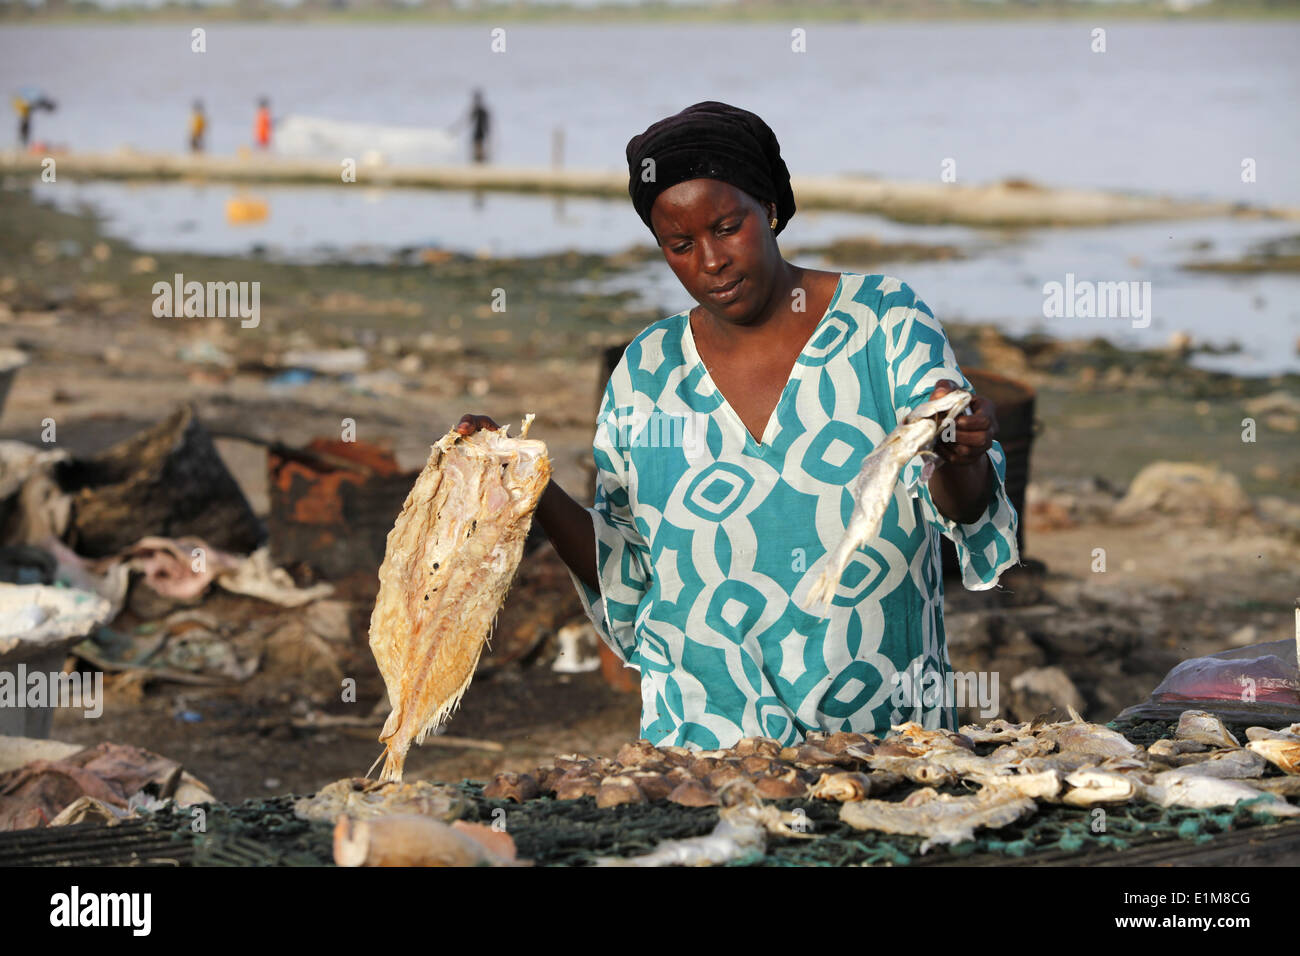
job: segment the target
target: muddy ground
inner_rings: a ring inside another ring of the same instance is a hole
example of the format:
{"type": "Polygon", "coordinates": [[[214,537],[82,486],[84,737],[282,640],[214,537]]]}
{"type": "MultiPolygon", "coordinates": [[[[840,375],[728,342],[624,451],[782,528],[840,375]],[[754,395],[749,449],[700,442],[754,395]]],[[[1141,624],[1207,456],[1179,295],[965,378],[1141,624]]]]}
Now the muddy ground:
{"type": "MultiPolygon", "coordinates": [[[[317,436],[338,437],[342,419],[356,421],[358,438],[389,446],[405,468],[422,466],[430,444],[466,411],[486,412],[503,423],[537,411],[534,433],[551,447],[559,483],[583,498],[602,347],[625,341],[658,315],[630,310],[627,295],[591,293],[585,283],[614,276],[638,260],[567,254],[531,260],[485,260],[415,249],[394,266],[295,266],[245,259],[143,253],[101,236],[92,217],[55,214],[8,189],[0,193],[0,347],[19,347],[29,354],[0,416],[0,438],[37,443],[44,419],[55,420],[59,447],[84,457],[192,402],[207,427],[302,445],[317,436]],[[189,278],[261,282],[261,322],[243,330],[235,319],[154,319],[152,284],[179,272],[189,278]],[[277,384],[287,349],[364,346],[369,367],[351,380],[324,375],[300,385],[277,384]],[[490,309],[495,289],[507,293],[506,313],[490,309]]],[[[1248,380],[1194,370],[1182,351],[1122,353],[1100,343],[1006,338],[987,327],[950,326],[958,359],[1031,383],[1038,391],[1025,568],[1005,578],[1000,591],[973,593],[948,583],[947,618],[954,666],[999,668],[1009,711],[1038,704],[1032,690],[1008,691],[1015,674],[1062,671],[1090,717],[1103,720],[1144,697],[1172,664],[1187,656],[1290,635],[1300,562],[1300,528],[1291,509],[1300,498],[1300,449],[1294,415],[1261,416],[1256,442],[1243,444],[1240,425],[1250,401],[1279,390],[1300,397],[1300,376],[1248,380]],[[1166,514],[1129,524],[1114,520],[1113,504],[1145,464],[1163,460],[1213,464],[1237,479],[1252,509],[1229,517],[1166,514]],[[1106,549],[1106,571],[1096,571],[1097,548],[1106,549]]],[[[269,638],[304,614],[216,591],[201,606],[231,630],[269,636],[259,672],[244,685],[200,687],[110,675],[108,705],[97,721],[56,713],[53,737],[89,744],[104,740],[135,744],[181,761],[223,799],[313,790],[338,777],[364,773],[378,753],[378,724],[314,729],[301,726],[313,712],[367,721],[383,693],[365,642],[374,583],[363,578],[339,584],[348,633],[297,654],[295,643],[269,638]],[[357,680],[356,702],[339,700],[339,676],[357,680]]],[[[546,547],[529,557],[503,614],[502,660],[487,658],[446,735],[411,752],[408,773],[435,779],[483,778],[498,768],[525,769],[560,751],[612,752],[637,733],[638,700],[591,674],[553,673],[555,627],[582,616],[562,566],[546,547]]],[[[218,448],[259,516],[269,508],[265,449],[244,441],[220,438],[218,448]]],[[[894,273],[890,265],[846,258],[828,267],[894,273]]],[[[114,623],[119,631],[149,625],[134,609],[114,623]]]]}

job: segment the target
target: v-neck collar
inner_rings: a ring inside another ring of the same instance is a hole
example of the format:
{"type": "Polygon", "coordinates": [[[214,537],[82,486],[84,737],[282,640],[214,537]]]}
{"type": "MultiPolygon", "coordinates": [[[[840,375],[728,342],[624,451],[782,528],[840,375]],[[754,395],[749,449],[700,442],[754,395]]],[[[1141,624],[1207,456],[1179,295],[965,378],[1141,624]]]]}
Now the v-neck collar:
{"type": "Polygon", "coordinates": [[[756,441],[746,425],[713,379],[696,346],[690,319],[690,310],[684,311],[683,354],[689,363],[698,364],[713,391],[718,395],[721,403],[745,437],[747,447],[752,445],[761,451],[769,448],[775,437],[773,430],[779,425],[781,408],[790,393],[791,385],[801,379],[804,366],[800,361],[811,343],[816,340],[822,327],[835,308],[844,287],[845,273],[841,272],[837,285],[825,312],[810,334],[793,363],[789,377],[769,416],[760,440],[756,441]]]}

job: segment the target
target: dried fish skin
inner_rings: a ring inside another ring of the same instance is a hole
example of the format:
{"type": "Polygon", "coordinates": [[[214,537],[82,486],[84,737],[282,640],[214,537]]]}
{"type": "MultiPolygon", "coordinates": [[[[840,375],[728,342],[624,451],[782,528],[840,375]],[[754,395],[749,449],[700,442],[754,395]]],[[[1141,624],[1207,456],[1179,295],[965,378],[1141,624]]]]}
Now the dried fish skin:
{"type": "Polygon", "coordinates": [[[534,416],[526,416],[520,438],[509,438],[507,429],[481,430],[466,438],[453,430],[435,444],[390,533],[379,574],[380,588],[371,619],[369,643],[386,686],[392,710],[378,740],[386,746],[382,780],[400,780],[407,752],[412,742],[420,743],[456,707],[467,688],[520,559],[531,518],[552,471],[545,444],[525,437],[534,416]]]}
{"type": "Polygon", "coordinates": [[[972,839],[977,828],[1000,828],[1036,810],[1034,799],[1018,795],[1008,788],[987,788],[969,796],[956,797],[927,789],[918,791],[900,802],[869,800],[845,803],[840,810],[840,821],[857,829],[924,836],[920,851],[923,856],[933,845],[951,845],[972,839]]]}
{"type": "Polygon", "coordinates": [[[855,505],[843,538],[828,557],[821,573],[808,592],[807,601],[810,606],[830,606],[841,577],[853,553],[877,534],[884,515],[893,499],[900,472],[915,455],[930,451],[941,428],[954,419],[970,404],[973,394],[958,388],[937,399],[925,402],[913,409],[883,441],[866,456],[858,474],[850,483],[849,490],[855,505]]]}
{"type": "Polygon", "coordinates": [[[1248,750],[1256,754],[1276,766],[1288,775],[1300,774],[1300,740],[1268,739],[1251,741],[1247,746],[1248,750]]]}
{"type": "Polygon", "coordinates": [[[1181,714],[1174,735],[1176,739],[1188,740],[1216,747],[1241,747],[1240,743],[1227,729],[1221,720],[1213,714],[1202,711],[1187,710],[1181,714]]]}

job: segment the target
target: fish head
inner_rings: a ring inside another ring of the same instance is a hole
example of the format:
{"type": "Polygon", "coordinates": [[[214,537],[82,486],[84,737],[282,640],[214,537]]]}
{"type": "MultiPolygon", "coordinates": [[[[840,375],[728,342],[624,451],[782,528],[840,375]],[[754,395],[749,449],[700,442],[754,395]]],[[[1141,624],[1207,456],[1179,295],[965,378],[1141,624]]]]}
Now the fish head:
{"type": "Polygon", "coordinates": [[[940,397],[924,402],[909,412],[904,421],[908,423],[918,422],[924,419],[936,419],[941,417],[940,425],[955,418],[963,412],[973,399],[973,395],[969,390],[955,389],[940,397]]]}

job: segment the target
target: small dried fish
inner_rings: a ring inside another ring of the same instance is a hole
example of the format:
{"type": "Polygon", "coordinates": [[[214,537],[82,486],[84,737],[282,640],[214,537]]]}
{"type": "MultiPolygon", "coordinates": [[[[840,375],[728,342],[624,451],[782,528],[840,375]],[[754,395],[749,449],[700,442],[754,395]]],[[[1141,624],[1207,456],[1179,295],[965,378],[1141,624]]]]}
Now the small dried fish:
{"type": "Polygon", "coordinates": [[[1156,778],[1171,781],[1197,776],[1201,776],[1231,779],[1244,779],[1261,777],[1267,766],[1265,758],[1251,750],[1241,749],[1215,752],[1207,759],[1158,774],[1156,778]]]}
{"type": "Polygon", "coordinates": [[[810,790],[808,796],[813,798],[845,802],[861,800],[886,791],[898,785],[904,779],[901,775],[885,772],[866,774],[858,772],[825,773],[810,790]]]}
{"type": "Polygon", "coordinates": [[[960,750],[973,751],[973,741],[964,735],[943,729],[927,729],[913,721],[892,726],[891,730],[901,739],[909,742],[927,752],[939,750],[960,750]]]}
{"type": "Polygon", "coordinates": [[[1251,741],[1247,745],[1249,751],[1257,754],[1280,769],[1285,773],[1291,775],[1300,774],[1300,740],[1267,739],[1251,741]]]}
{"type": "Polygon", "coordinates": [[[647,802],[645,795],[633,778],[622,776],[611,776],[606,778],[600,783],[596,796],[597,808],[606,808],[626,804],[643,803],[647,802]]]}
{"type": "Polygon", "coordinates": [[[669,801],[683,806],[694,807],[719,806],[721,802],[715,791],[699,781],[692,780],[680,783],[667,797],[669,801]]]}
{"type": "Polygon", "coordinates": [[[538,796],[540,792],[537,780],[531,775],[508,772],[495,774],[493,781],[484,788],[483,796],[488,799],[511,800],[521,803],[538,796]]]}
{"type": "Polygon", "coordinates": [[[1017,766],[1022,773],[1034,773],[1052,770],[1064,773],[1071,773],[1085,768],[1097,766],[1103,759],[1094,754],[1073,752],[1075,753],[1055,753],[1022,759],[1017,766]]]}
{"type": "Polygon", "coordinates": [[[997,762],[1012,764],[1018,764],[1026,759],[1043,756],[1051,753],[1056,747],[1055,740],[1033,736],[1029,736],[1011,740],[1002,744],[989,754],[989,758],[997,762]]]}
{"type": "Polygon", "coordinates": [[[424,781],[406,782],[383,782],[359,778],[346,778],[325,786],[314,795],[294,801],[294,812],[300,819],[333,822],[345,814],[360,820],[392,814],[415,814],[446,821],[461,817],[471,805],[465,798],[453,790],[424,781]]]}
{"type": "Polygon", "coordinates": [[[923,855],[934,845],[951,845],[972,839],[976,829],[1001,827],[1036,811],[1034,799],[1022,796],[1007,788],[996,787],[982,790],[971,796],[955,797],[929,789],[919,790],[900,802],[869,800],[845,803],[840,812],[841,821],[857,829],[917,835],[927,837],[919,849],[923,855]]]}
{"type": "Polygon", "coordinates": [[[994,742],[1003,743],[1008,743],[1028,738],[1032,739],[1033,735],[1028,722],[1015,724],[999,718],[991,721],[983,727],[969,725],[960,727],[959,732],[977,744],[994,742]]]}
{"type": "Polygon", "coordinates": [[[1213,714],[1202,711],[1188,710],[1181,714],[1174,735],[1176,739],[1188,740],[1205,744],[1215,747],[1241,747],[1240,743],[1227,729],[1221,720],[1213,714]]]}
{"type": "Polygon", "coordinates": [[[899,774],[912,781],[928,787],[936,787],[957,782],[958,774],[947,768],[930,762],[924,758],[914,757],[877,756],[870,757],[868,764],[871,769],[877,771],[885,771],[899,774]]]}
{"type": "Polygon", "coordinates": [[[795,828],[809,825],[804,817],[747,802],[719,809],[719,820],[711,833],[706,836],[661,842],[650,854],[624,858],[613,857],[597,858],[595,866],[610,867],[710,866],[764,856],[768,833],[797,838],[810,838],[814,835],[795,828]]]}
{"type": "Polygon", "coordinates": [[[477,824],[467,824],[461,820],[450,826],[424,816],[398,814],[366,819],[353,819],[346,815],[339,817],[334,832],[334,859],[340,867],[412,867],[518,866],[529,865],[516,859],[514,843],[508,834],[477,824]]]}
{"type": "Polygon", "coordinates": [[[877,534],[884,515],[894,497],[900,472],[911,459],[921,453],[927,462],[923,480],[927,480],[937,457],[930,451],[941,428],[954,419],[968,406],[974,396],[970,392],[956,389],[939,398],[920,404],[875,448],[869,453],[849,487],[855,506],[843,538],[828,558],[821,573],[808,593],[808,604],[829,605],[834,597],[840,579],[854,552],[877,534]]]}
{"type": "Polygon", "coordinates": [[[1172,781],[1164,780],[1177,770],[1158,775],[1154,784],[1141,786],[1143,799],[1166,807],[1177,806],[1202,809],[1223,806],[1231,806],[1243,801],[1260,799],[1261,795],[1269,798],[1258,807],[1275,816],[1300,816],[1300,807],[1293,806],[1281,797],[1240,780],[1220,778],[1203,775],[1183,777],[1172,781]]]}
{"type": "Polygon", "coordinates": [[[1167,738],[1154,741],[1147,749],[1148,755],[1167,761],[1188,755],[1202,754],[1209,749],[1209,745],[1198,741],[1167,738]]]}
{"type": "Polygon", "coordinates": [[[1260,727],[1251,727],[1246,730],[1246,736],[1249,741],[1268,740],[1286,740],[1300,744],[1300,724],[1296,724],[1286,729],[1276,730],[1260,727]]]}
{"type": "Polygon", "coordinates": [[[1039,731],[1039,736],[1056,742],[1058,749],[1063,753],[1079,753],[1093,755],[1104,758],[1115,756],[1132,756],[1144,753],[1142,748],[1130,742],[1122,734],[1103,726],[1087,722],[1073,709],[1069,707],[1070,721],[1045,725],[1039,731]]]}
{"type": "Polygon", "coordinates": [[[1283,776],[1257,779],[1246,781],[1249,785],[1257,789],[1273,793],[1283,797],[1300,797],[1300,776],[1283,776]]]}
{"type": "Polygon", "coordinates": [[[1139,794],[1139,784],[1131,776],[1097,768],[1087,768],[1067,775],[1064,779],[1071,789],[1060,798],[1067,805],[1085,807],[1103,804],[1127,802],[1139,794]]]}
{"type": "Polygon", "coordinates": [[[1050,800],[1058,795],[1062,787],[1062,775],[1058,770],[1048,770],[1029,773],[993,774],[972,774],[967,779],[977,783],[984,789],[1003,788],[1025,797],[1050,800]]]}

